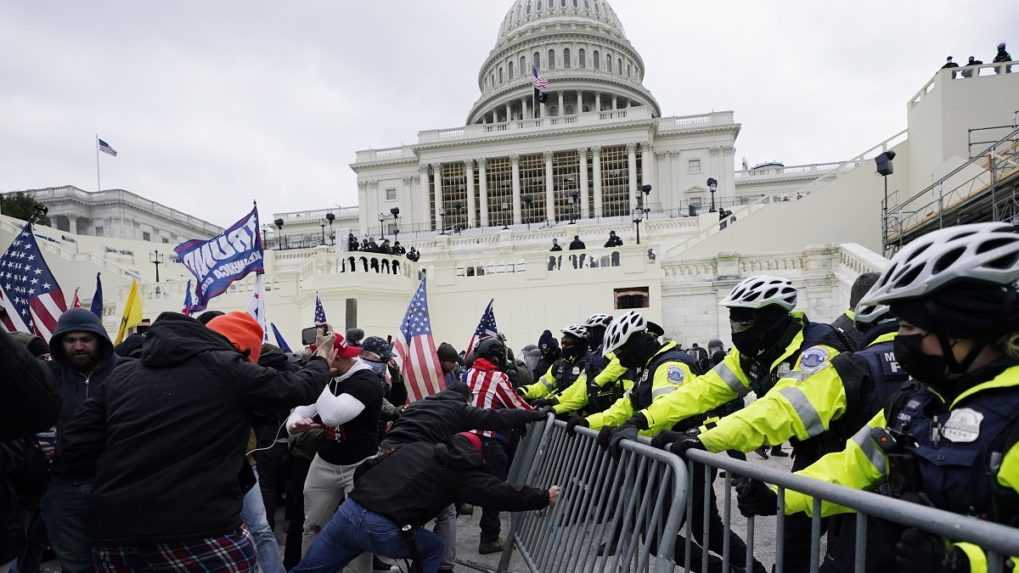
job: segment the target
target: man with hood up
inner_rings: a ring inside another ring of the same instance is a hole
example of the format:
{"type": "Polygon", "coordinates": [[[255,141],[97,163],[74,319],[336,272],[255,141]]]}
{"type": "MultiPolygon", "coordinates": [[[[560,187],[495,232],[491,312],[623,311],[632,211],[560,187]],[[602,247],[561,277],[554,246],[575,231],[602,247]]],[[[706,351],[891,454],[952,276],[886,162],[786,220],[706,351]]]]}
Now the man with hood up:
{"type": "MultiPolygon", "coordinates": [[[[79,410],[85,400],[93,396],[123,359],[115,354],[113,345],[99,318],[89,310],[78,308],[69,310],[61,315],[49,344],[52,359],[49,363],[62,404],[56,425],[58,440],[66,426],[79,410]]],[[[53,549],[64,571],[70,573],[92,571],[92,543],[86,527],[86,520],[90,507],[92,483],[88,475],[78,479],[69,479],[60,475],[62,457],[59,442],[53,462],[55,474],[41,503],[42,513],[53,549]]]]}
{"type": "Polygon", "coordinates": [[[100,571],[135,571],[168,569],[254,571],[256,554],[250,538],[241,528],[242,486],[238,477],[247,464],[244,454],[254,412],[282,406],[295,406],[315,399],[326,385],[336,352],[332,340],[323,340],[316,355],[299,372],[283,372],[257,365],[264,332],[248,313],[232,312],[209,321],[208,329],[198,321],[177,313],[162,313],[148,333],[140,360],[123,363],[95,389],[59,437],[58,456],[63,456],[62,476],[71,479],[94,475],[91,528],[95,543],[94,562],[100,571]]]}

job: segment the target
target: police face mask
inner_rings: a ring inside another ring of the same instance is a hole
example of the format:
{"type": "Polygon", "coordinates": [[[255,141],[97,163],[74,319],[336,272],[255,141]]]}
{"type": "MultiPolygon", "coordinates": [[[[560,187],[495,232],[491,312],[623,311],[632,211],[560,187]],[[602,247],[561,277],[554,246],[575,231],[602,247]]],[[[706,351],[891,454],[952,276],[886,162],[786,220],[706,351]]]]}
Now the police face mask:
{"type": "Polygon", "coordinates": [[[584,341],[568,335],[562,338],[561,345],[563,357],[569,360],[578,358],[582,356],[586,353],[586,345],[584,341]]]}
{"type": "Polygon", "coordinates": [[[790,315],[783,309],[773,309],[769,307],[761,310],[737,309],[730,309],[730,322],[733,344],[743,355],[752,357],[756,356],[777,342],[789,323],[790,315]]]}
{"type": "Polygon", "coordinates": [[[939,339],[943,355],[939,356],[924,353],[922,349],[923,340],[928,334],[920,333],[908,335],[897,335],[893,344],[895,357],[902,368],[918,381],[931,387],[945,397],[953,396],[968,385],[966,373],[983,346],[977,343],[961,363],[957,362],[947,339],[939,339]]]}
{"type": "Polygon", "coordinates": [[[619,361],[621,366],[628,369],[641,367],[645,366],[650,359],[661,346],[654,336],[644,333],[640,333],[635,335],[615,353],[619,361]]]}

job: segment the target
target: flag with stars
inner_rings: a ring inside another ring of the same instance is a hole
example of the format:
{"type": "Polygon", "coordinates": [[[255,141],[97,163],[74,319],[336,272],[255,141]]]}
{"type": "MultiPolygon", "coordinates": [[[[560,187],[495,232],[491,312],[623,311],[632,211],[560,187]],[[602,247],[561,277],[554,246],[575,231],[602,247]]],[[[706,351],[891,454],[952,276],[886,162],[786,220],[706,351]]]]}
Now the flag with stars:
{"type": "Polygon", "coordinates": [[[269,342],[268,333],[268,326],[265,305],[265,294],[264,273],[256,273],[255,286],[252,298],[249,304],[248,312],[259,324],[262,328],[263,336],[263,343],[269,342]]]}
{"type": "Polygon", "coordinates": [[[469,356],[477,345],[482,339],[498,335],[498,331],[494,314],[494,298],[488,304],[483,314],[478,326],[468,342],[466,346],[465,356],[469,356]]]}
{"type": "Polygon", "coordinates": [[[395,345],[397,354],[403,358],[403,373],[407,381],[408,400],[412,402],[434,394],[442,390],[443,375],[436,352],[436,347],[432,334],[427,302],[426,279],[422,278],[420,285],[410,303],[400,328],[404,340],[397,339],[395,345]]]}
{"type": "Polygon", "coordinates": [[[185,291],[185,299],[183,305],[182,314],[185,314],[187,316],[191,316],[192,312],[193,300],[191,290],[191,280],[188,280],[187,285],[185,291]]]}
{"type": "Polygon", "coordinates": [[[318,293],[316,293],[315,307],[314,316],[314,324],[318,326],[327,324],[327,320],[323,305],[319,297],[318,293]]]}
{"type": "Polygon", "coordinates": [[[2,318],[2,323],[7,330],[33,333],[47,340],[51,337],[60,316],[67,308],[65,298],[56,280],[45,261],[28,222],[0,259],[0,303],[6,311],[2,318]]]}

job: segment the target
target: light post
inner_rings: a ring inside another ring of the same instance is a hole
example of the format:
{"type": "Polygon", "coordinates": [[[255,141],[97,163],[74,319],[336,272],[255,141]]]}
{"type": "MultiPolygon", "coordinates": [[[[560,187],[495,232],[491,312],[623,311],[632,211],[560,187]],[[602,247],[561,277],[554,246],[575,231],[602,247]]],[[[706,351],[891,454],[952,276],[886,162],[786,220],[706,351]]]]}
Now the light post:
{"type": "Polygon", "coordinates": [[[379,212],[378,217],[380,224],[380,229],[381,239],[384,240],[385,238],[384,221],[386,218],[386,214],[383,212],[379,212]]]}
{"type": "Polygon", "coordinates": [[[154,263],[155,269],[155,278],[157,283],[160,283],[159,265],[163,264],[165,261],[160,251],[156,250],[151,253],[150,262],[154,263]]]}
{"type": "Polygon", "coordinates": [[[271,226],[263,226],[262,233],[263,247],[271,249],[271,226]]]}
{"type": "Polygon", "coordinates": [[[394,207],[389,210],[394,219],[394,227],[393,231],[394,235],[394,243],[398,242],[399,226],[399,217],[400,211],[399,207],[394,207]]]}
{"type": "Polygon", "coordinates": [[[509,203],[504,200],[501,204],[501,210],[503,215],[504,223],[503,230],[509,230],[508,224],[510,219],[509,210],[509,203]]]}
{"type": "Polygon", "coordinates": [[[883,177],[884,185],[884,198],[882,204],[882,239],[887,252],[888,226],[888,176],[894,173],[893,163],[892,160],[897,156],[895,152],[889,150],[878,155],[875,159],[877,173],[883,177]]]}
{"type": "Polygon", "coordinates": [[[286,249],[286,240],[282,230],[284,225],[284,220],[281,218],[276,218],[274,223],[278,230],[278,245],[282,249],[286,249]]]}
{"type": "Polygon", "coordinates": [[[633,213],[633,221],[636,226],[636,243],[640,245],[640,225],[647,217],[650,211],[648,204],[649,196],[652,190],[652,185],[643,185],[639,191],[645,195],[641,206],[637,207],[633,213]]]}
{"type": "Polygon", "coordinates": [[[531,196],[526,196],[528,197],[523,197],[523,201],[525,206],[525,217],[527,220],[527,227],[530,231],[530,212],[533,200],[531,196]]]}
{"type": "Polygon", "coordinates": [[[325,245],[326,244],[325,239],[325,227],[326,223],[324,219],[320,219],[321,239],[321,245],[325,245]]]}
{"type": "Polygon", "coordinates": [[[711,199],[709,212],[716,212],[715,195],[717,188],[717,180],[710,176],[707,180],[707,184],[710,194],[711,199]]]}
{"type": "Polygon", "coordinates": [[[330,234],[331,244],[335,246],[335,233],[333,230],[333,224],[335,220],[335,216],[332,212],[326,213],[326,219],[329,225],[330,230],[330,234]]]}

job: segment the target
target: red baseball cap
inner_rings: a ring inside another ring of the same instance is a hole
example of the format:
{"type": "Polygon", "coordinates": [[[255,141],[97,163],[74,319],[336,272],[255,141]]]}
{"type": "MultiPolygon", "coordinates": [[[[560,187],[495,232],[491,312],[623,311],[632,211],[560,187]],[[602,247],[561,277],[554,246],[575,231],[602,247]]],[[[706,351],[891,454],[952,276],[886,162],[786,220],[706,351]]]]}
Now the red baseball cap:
{"type": "Polygon", "coordinates": [[[334,347],[338,352],[338,356],[345,358],[354,358],[359,356],[362,352],[362,347],[347,343],[343,335],[339,333],[334,333],[334,347]]]}

